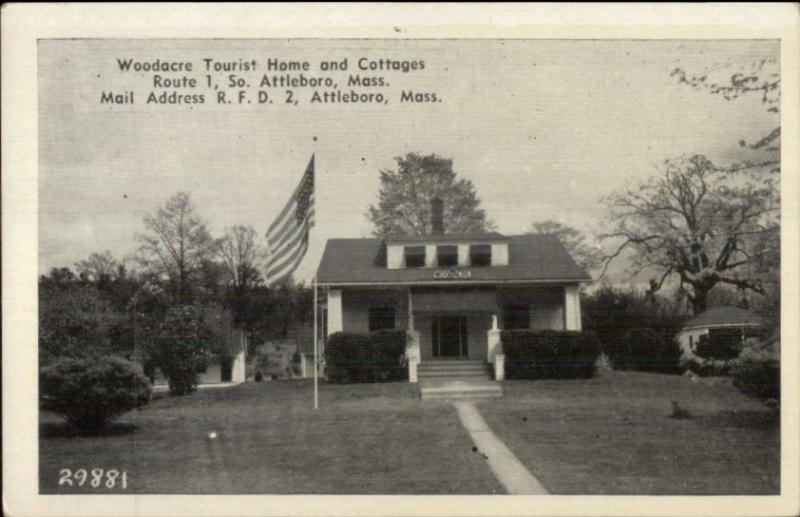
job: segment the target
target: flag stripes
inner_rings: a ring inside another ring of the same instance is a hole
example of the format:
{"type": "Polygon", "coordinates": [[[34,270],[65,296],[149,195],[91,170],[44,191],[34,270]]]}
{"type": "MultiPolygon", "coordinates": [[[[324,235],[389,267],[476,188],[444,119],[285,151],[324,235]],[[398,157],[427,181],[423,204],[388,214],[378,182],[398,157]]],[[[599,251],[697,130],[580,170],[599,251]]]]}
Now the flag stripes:
{"type": "Polygon", "coordinates": [[[314,197],[314,157],[313,155],[300,182],[286,205],[275,220],[270,226],[267,233],[267,239],[269,247],[269,258],[267,264],[267,277],[270,287],[274,287],[290,275],[299,265],[306,253],[309,243],[309,231],[315,224],[314,197]]]}

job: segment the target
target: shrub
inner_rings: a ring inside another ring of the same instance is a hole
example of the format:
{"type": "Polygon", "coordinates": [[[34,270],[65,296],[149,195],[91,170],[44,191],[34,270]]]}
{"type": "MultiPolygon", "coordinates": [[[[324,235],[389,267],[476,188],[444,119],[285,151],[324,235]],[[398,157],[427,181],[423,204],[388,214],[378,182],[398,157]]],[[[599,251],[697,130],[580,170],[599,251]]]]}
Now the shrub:
{"type": "Polygon", "coordinates": [[[338,383],[353,382],[384,382],[404,379],[405,373],[403,362],[406,345],[406,332],[398,330],[382,330],[367,334],[340,332],[332,334],[325,345],[326,374],[330,382],[338,383]]]}
{"type": "Polygon", "coordinates": [[[732,368],[742,350],[742,334],[740,329],[727,329],[723,331],[714,329],[706,335],[701,335],[693,346],[685,345],[682,352],[681,363],[683,367],[700,376],[716,376],[729,375],[732,368]]]}
{"type": "Polygon", "coordinates": [[[746,394],[763,400],[770,399],[780,400],[780,341],[775,337],[762,343],[755,339],[747,341],[740,355],[733,363],[730,373],[733,379],[734,386],[742,392],[746,394]]]}
{"type": "Polygon", "coordinates": [[[700,336],[695,350],[695,354],[705,359],[727,360],[736,359],[742,350],[742,331],[739,329],[713,329],[707,334],[700,336]]]}
{"type": "Polygon", "coordinates": [[[73,358],[62,358],[43,368],[40,373],[40,408],[58,414],[70,424],[85,432],[98,432],[111,421],[134,408],[148,403],[151,393],[150,384],[140,365],[121,357],[113,356],[89,356],[73,358]]]}
{"type": "Polygon", "coordinates": [[[600,348],[594,333],[589,331],[515,330],[504,330],[501,335],[502,348],[506,358],[506,374],[509,379],[577,378],[591,377],[595,374],[597,360],[600,354],[600,348]]]}
{"type": "Polygon", "coordinates": [[[657,329],[642,327],[634,327],[625,332],[621,346],[615,348],[611,358],[615,368],[662,373],[681,373],[680,363],[681,350],[671,331],[663,328],[657,329]]]}

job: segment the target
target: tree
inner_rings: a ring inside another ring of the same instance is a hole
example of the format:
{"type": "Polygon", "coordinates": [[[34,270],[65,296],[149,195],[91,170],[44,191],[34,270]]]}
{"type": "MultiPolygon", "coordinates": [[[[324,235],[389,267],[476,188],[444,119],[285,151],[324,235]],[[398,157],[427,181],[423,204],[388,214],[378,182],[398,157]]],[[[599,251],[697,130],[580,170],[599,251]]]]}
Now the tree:
{"type": "Polygon", "coordinates": [[[86,259],[75,264],[76,270],[82,279],[99,282],[107,282],[115,278],[119,275],[124,276],[124,267],[116,261],[108,250],[103,253],[93,253],[86,259]]]}
{"type": "Polygon", "coordinates": [[[637,187],[614,192],[604,199],[610,211],[609,220],[614,230],[600,238],[612,240],[615,244],[614,252],[605,257],[603,274],[610,263],[626,250],[632,250],[633,275],[646,271],[656,271],[660,277],[651,279],[651,292],[658,291],[668,277],[677,276],[696,314],[706,310],[709,291],[719,282],[764,294],[763,274],[775,268],[780,235],[778,218],[779,206],[779,193],[775,176],[744,172],[732,173],[719,168],[701,154],[686,158],[666,160],[661,174],[644,181],[637,187]]]}
{"type": "Polygon", "coordinates": [[[209,260],[215,255],[218,243],[211,236],[204,221],[195,214],[195,209],[187,193],[177,193],[168,200],[164,207],[158,209],[156,213],[145,217],[144,224],[149,233],[136,236],[141,243],[138,259],[141,264],[159,277],[168,279],[176,303],[184,303],[190,299],[192,282],[197,280],[203,271],[204,261],[209,260]]]}
{"type": "Polygon", "coordinates": [[[592,247],[586,244],[584,235],[578,230],[574,228],[553,220],[546,220],[533,223],[527,233],[540,235],[545,234],[555,235],[570,254],[577,264],[587,270],[597,269],[603,263],[603,256],[602,251],[598,248],[592,247]]]}
{"type": "Polygon", "coordinates": [[[747,161],[735,165],[730,169],[735,170],[757,168],[780,172],[780,137],[781,133],[779,113],[780,113],[781,84],[780,65],[777,57],[764,57],[759,59],[749,60],[734,60],[713,65],[698,73],[692,74],[679,67],[672,71],[671,76],[676,77],[679,82],[698,90],[704,90],[715,95],[721,95],[727,100],[732,100],[742,96],[759,95],[767,112],[774,114],[777,119],[776,127],[753,142],[739,141],[739,146],[765,152],[765,158],[761,160],[747,161]]]}
{"type": "Polygon", "coordinates": [[[254,290],[262,284],[263,280],[260,270],[264,258],[263,251],[256,241],[257,234],[253,228],[248,226],[235,226],[226,230],[225,234],[220,242],[219,253],[224,263],[229,289],[229,304],[233,312],[235,323],[250,328],[252,297],[254,290]]]}
{"type": "Polygon", "coordinates": [[[479,208],[480,203],[475,187],[471,181],[457,178],[452,165],[452,159],[439,157],[434,154],[424,155],[409,153],[402,157],[396,157],[397,170],[380,170],[381,185],[378,204],[369,207],[367,216],[374,225],[373,233],[377,236],[396,234],[409,235],[422,235],[431,233],[431,200],[435,197],[440,197],[444,202],[444,228],[447,233],[485,232],[494,228],[493,223],[487,219],[484,210],[479,208]]]}

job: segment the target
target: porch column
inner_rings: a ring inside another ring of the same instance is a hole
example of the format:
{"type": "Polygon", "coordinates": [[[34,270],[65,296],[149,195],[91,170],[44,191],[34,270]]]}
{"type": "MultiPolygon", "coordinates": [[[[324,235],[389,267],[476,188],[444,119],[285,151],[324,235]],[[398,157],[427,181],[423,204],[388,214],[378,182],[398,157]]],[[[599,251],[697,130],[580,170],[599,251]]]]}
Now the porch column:
{"type": "Polygon", "coordinates": [[[420,336],[418,331],[416,331],[414,323],[413,306],[411,288],[409,287],[407,293],[408,322],[406,355],[408,363],[409,382],[417,383],[417,367],[421,359],[420,342],[420,336]]]}
{"type": "Polygon", "coordinates": [[[579,331],[582,330],[580,300],[579,287],[575,285],[573,286],[568,286],[564,288],[565,295],[564,306],[564,312],[565,330],[579,331]]]}
{"type": "Polygon", "coordinates": [[[342,289],[329,289],[327,297],[327,334],[329,335],[333,333],[343,331],[342,295],[342,289]]]}
{"type": "Polygon", "coordinates": [[[495,312],[492,316],[492,327],[487,333],[487,359],[488,363],[492,364],[495,362],[495,358],[501,351],[501,344],[500,342],[501,332],[498,326],[498,316],[495,312]]]}

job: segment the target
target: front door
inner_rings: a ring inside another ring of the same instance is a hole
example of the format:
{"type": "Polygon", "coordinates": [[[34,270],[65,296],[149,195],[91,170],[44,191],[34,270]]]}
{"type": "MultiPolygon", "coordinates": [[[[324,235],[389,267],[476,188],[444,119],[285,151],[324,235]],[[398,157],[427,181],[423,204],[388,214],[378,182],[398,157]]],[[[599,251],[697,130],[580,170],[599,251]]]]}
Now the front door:
{"type": "Polygon", "coordinates": [[[467,357],[467,320],[466,316],[440,316],[432,318],[432,333],[433,357],[467,357]]]}

